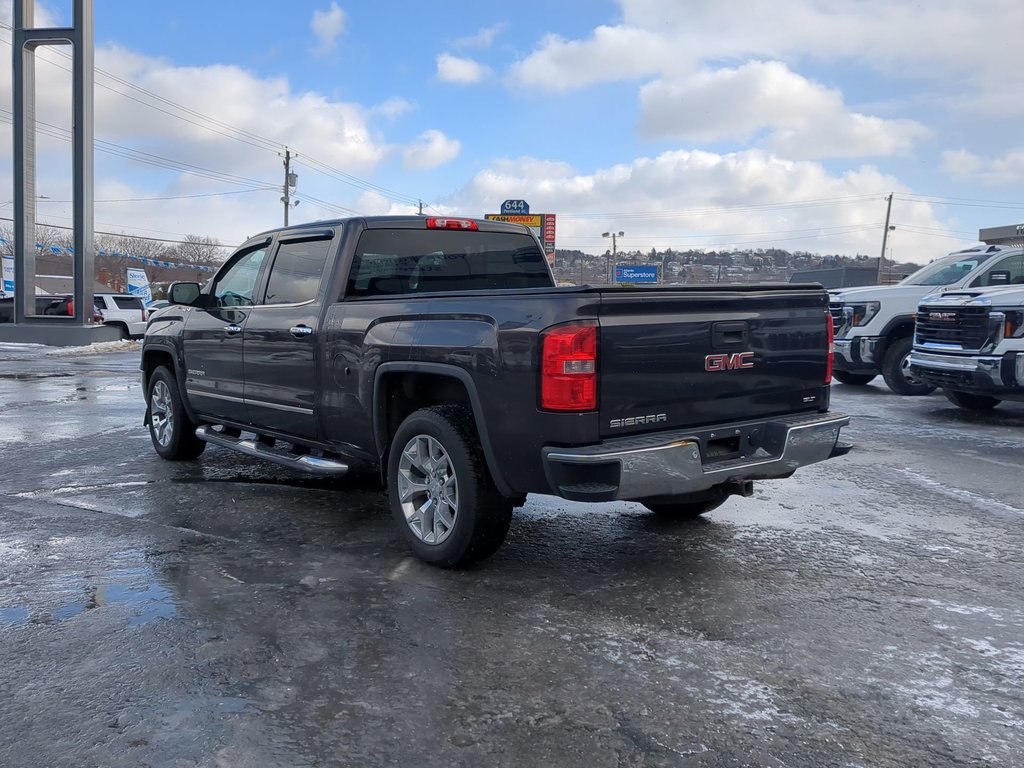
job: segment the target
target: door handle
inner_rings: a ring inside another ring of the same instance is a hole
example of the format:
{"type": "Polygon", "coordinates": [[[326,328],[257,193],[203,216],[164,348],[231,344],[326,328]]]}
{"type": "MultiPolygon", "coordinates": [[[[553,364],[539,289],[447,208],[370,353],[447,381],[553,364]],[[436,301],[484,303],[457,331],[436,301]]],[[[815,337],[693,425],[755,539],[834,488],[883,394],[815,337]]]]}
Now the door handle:
{"type": "Polygon", "coordinates": [[[242,331],[242,327],[236,324],[231,324],[224,327],[224,331],[229,335],[234,335],[242,331]]]}
{"type": "Polygon", "coordinates": [[[302,338],[310,335],[314,332],[311,327],[304,325],[297,325],[299,326],[294,326],[289,329],[292,335],[297,338],[302,338]]]}

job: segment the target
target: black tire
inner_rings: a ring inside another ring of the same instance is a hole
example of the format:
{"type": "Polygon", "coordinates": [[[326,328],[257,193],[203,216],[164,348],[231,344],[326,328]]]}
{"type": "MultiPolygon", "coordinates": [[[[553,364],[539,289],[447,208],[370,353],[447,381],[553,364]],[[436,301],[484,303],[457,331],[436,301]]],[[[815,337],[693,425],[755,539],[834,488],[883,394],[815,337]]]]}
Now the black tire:
{"type": "Polygon", "coordinates": [[[882,367],[882,373],[886,384],[894,393],[906,396],[921,396],[930,394],[934,391],[935,387],[917,379],[911,374],[907,361],[912,348],[912,337],[905,337],[897,339],[891,343],[885,355],[882,367]]]}
{"type": "Polygon", "coordinates": [[[859,374],[836,370],[833,373],[833,378],[843,384],[850,386],[862,386],[866,385],[876,378],[876,374],[859,374]]]}
{"type": "Polygon", "coordinates": [[[494,553],[503,543],[510,524],[513,504],[499,493],[494,484],[482,453],[472,414],[467,408],[459,406],[436,406],[418,410],[405,419],[392,439],[387,471],[387,487],[392,514],[404,540],[416,556],[427,563],[443,567],[458,567],[482,560],[494,553]],[[426,519],[422,514],[428,502],[434,502],[426,519]],[[445,515],[434,515],[434,509],[445,510],[445,515]]]}
{"type": "Polygon", "coordinates": [[[193,460],[203,453],[206,443],[198,439],[195,434],[196,424],[189,419],[182,403],[176,379],[173,372],[165,366],[159,366],[150,378],[147,387],[148,422],[150,435],[153,446],[158,455],[167,460],[177,461],[184,460],[193,460]]]}
{"type": "Polygon", "coordinates": [[[944,389],[943,393],[950,402],[963,409],[974,411],[988,411],[1000,404],[1001,400],[994,397],[944,389]]]}
{"type": "Polygon", "coordinates": [[[128,340],[130,337],[129,328],[123,323],[110,323],[111,326],[116,327],[119,331],[121,340],[128,340]]]}
{"type": "Polygon", "coordinates": [[[657,503],[643,503],[647,508],[661,519],[670,520],[692,520],[721,506],[727,498],[723,497],[698,501],[685,501],[657,503]]]}

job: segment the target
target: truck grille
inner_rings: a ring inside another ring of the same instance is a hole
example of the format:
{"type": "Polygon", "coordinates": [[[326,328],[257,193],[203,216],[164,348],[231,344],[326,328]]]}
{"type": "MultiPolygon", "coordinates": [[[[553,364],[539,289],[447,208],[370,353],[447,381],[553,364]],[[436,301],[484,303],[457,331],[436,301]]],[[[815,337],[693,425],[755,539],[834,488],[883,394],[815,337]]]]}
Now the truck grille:
{"type": "Polygon", "coordinates": [[[843,327],[844,322],[843,311],[843,303],[830,303],[829,310],[833,320],[833,326],[836,331],[843,327]]]}
{"type": "Polygon", "coordinates": [[[931,344],[954,345],[966,350],[978,350],[984,346],[989,336],[989,311],[987,307],[922,306],[919,310],[916,321],[916,343],[920,345],[931,344]]]}

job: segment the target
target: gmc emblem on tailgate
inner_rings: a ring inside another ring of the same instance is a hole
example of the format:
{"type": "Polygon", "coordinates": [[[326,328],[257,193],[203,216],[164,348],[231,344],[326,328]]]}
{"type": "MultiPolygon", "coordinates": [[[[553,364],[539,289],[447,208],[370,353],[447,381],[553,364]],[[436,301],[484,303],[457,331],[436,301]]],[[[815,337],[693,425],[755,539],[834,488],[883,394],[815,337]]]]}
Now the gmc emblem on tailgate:
{"type": "Polygon", "coordinates": [[[741,352],[743,353],[721,354],[714,354],[705,356],[705,370],[711,372],[738,369],[746,369],[753,368],[754,364],[752,359],[754,356],[754,352],[741,352]]]}

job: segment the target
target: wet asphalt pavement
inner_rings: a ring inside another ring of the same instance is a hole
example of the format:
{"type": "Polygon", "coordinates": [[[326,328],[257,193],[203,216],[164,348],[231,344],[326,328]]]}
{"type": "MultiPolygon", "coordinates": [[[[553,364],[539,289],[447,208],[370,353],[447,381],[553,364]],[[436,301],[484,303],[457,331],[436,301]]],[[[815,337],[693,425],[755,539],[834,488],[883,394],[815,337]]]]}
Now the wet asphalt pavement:
{"type": "Polygon", "coordinates": [[[662,524],[633,504],[587,505],[531,496],[498,554],[474,569],[451,572],[426,567],[407,555],[392,529],[383,494],[369,478],[319,481],[213,447],[194,463],[164,463],[150,449],[137,377],[137,350],[80,356],[6,347],[0,358],[0,766],[587,766],[895,766],[1020,765],[1024,762],[1024,553],[1024,404],[1005,404],[991,414],[965,414],[940,397],[897,398],[878,382],[866,388],[833,387],[834,408],[855,417],[844,435],[858,447],[846,458],[804,469],[788,480],[760,483],[751,499],[733,499],[702,521],[662,524]]]}

